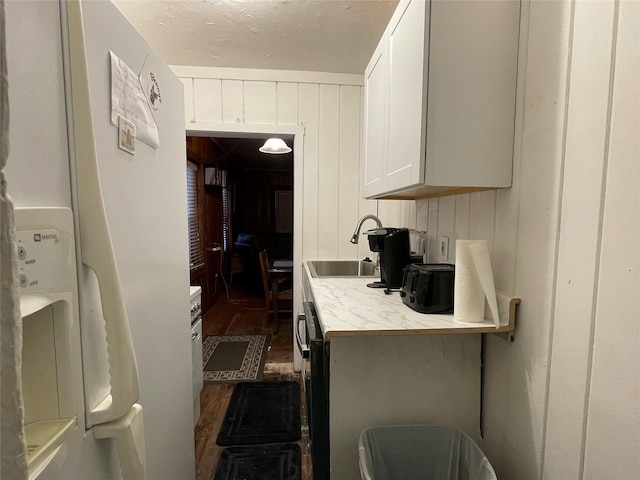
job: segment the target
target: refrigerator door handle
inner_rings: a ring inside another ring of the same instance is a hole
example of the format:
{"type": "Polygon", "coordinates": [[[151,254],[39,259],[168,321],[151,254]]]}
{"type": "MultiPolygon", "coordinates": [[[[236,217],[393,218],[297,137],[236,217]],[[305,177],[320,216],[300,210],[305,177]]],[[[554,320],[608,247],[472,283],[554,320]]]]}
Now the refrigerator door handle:
{"type": "Polygon", "coordinates": [[[89,79],[81,5],[79,1],[70,1],[68,5],[68,18],[70,58],[70,69],[72,82],[73,126],[75,150],[77,197],[81,262],[94,271],[98,280],[105,323],[111,394],[89,413],[90,423],[94,425],[112,421],[124,416],[139,399],[139,384],[137,367],[125,304],[117,268],[103,200],[98,167],[90,97],[89,79]]]}
{"type": "Polygon", "coordinates": [[[93,428],[95,439],[112,439],[116,441],[120,466],[123,479],[130,480],[146,480],[145,450],[142,407],[138,404],[134,404],[125,416],[115,421],[98,425],[93,428]]]}

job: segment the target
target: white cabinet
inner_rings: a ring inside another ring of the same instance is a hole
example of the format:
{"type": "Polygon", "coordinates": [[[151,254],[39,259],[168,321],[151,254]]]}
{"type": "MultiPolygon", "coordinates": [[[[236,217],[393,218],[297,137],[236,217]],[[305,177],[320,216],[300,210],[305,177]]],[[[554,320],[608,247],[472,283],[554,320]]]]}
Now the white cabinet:
{"type": "Polygon", "coordinates": [[[404,0],[399,3],[365,72],[365,166],[364,193],[366,198],[421,198],[486,189],[507,187],[511,185],[520,4],[519,0],[493,1],[404,0]]]}
{"type": "Polygon", "coordinates": [[[388,76],[389,80],[389,99],[388,156],[383,176],[383,191],[393,191],[403,187],[418,184],[424,176],[423,167],[427,97],[425,93],[428,64],[424,59],[428,51],[429,3],[417,0],[400,4],[396,13],[390,21],[388,32],[389,62],[388,76]]]}
{"type": "Polygon", "coordinates": [[[365,157],[369,160],[365,163],[364,180],[364,196],[369,197],[382,191],[382,180],[385,159],[387,158],[387,144],[386,140],[387,132],[388,76],[388,65],[387,44],[383,38],[377,47],[365,72],[366,87],[365,92],[365,102],[368,114],[365,119],[365,130],[367,134],[365,138],[365,157]]]}

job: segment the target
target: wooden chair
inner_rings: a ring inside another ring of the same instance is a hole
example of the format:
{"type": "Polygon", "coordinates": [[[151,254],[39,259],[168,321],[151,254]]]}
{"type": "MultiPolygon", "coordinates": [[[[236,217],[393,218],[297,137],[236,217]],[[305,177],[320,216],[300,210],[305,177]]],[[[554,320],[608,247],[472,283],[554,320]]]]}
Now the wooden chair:
{"type": "Polygon", "coordinates": [[[279,312],[292,312],[292,301],[293,297],[291,288],[284,286],[284,282],[291,279],[291,272],[283,272],[283,275],[276,275],[270,267],[267,251],[263,249],[259,254],[267,315],[267,325],[269,325],[271,317],[271,313],[273,312],[276,324],[275,333],[277,334],[279,330],[279,312]],[[287,302],[288,307],[284,309],[280,309],[280,302],[287,302]]]}

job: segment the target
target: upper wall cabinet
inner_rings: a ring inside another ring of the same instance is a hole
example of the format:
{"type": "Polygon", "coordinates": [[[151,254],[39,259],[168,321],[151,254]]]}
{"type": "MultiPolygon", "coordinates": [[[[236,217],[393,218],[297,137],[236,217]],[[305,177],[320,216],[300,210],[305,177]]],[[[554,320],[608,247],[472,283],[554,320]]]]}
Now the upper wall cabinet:
{"type": "Polygon", "coordinates": [[[399,3],[365,72],[365,164],[364,191],[366,198],[389,198],[406,199],[423,198],[511,186],[520,8],[520,2],[516,0],[496,1],[404,0],[399,3]]]}

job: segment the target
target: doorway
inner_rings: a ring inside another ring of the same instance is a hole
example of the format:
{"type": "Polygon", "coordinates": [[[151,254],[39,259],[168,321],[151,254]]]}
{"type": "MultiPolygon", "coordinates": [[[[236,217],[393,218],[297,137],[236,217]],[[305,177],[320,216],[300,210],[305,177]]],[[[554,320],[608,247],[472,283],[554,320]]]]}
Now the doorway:
{"type": "MultiPolygon", "coordinates": [[[[227,187],[230,196],[228,218],[231,243],[224,253],[231,251],[229,278],[230,283],[242,282],[246,293],[263,298],[264,292],[258,256],[259,251],[266,250],[271,260],[293,261],[293,196],[294,186],[293,153],[275,155],[262,153],[258,150],[265,142],[267,138],[238,138],[219,136],[210,139],[222,153],[219,163],[228,173],[229,178],[227,187]]],[[[293,137],[289,135],[280,137],[292,145],[293,137]]],[[[210,192],[210,187],[205,184],[205,194],[216,195],[216,191],[210,192]]]]}
{"type": "MultiPolygon", "coordinates": [[[[293,312],[299,312],[302,307],[302,280],[299,267],[302,263],[302,234],[303,192],[302,188],[295,188],[303,184],[303,171],[305,151],[304,132],[304,126],[298,125],[264,125],[209,123],[205,122],[191,125],[191,129],[187,128],[186,135],[193,137],[207,137],[247,139],[262,139],[277,136],[285,139],[293,149],[293,188],[292,192],[293,202],[293,280],[293,312]]],[[[299,371],[302,364],[302,357],[295,348],[293,352],[295,370],[299,371]]]]}
{"type": "MultiPolygon", "coordinates": [[[[259,251],[266,250],[270,259],[293,263],[294,251],[294,152],[275,155],[262,153],[259,149],[270,135],[211,134],[207,135],[187,135],[187,155],[191,173],[198,192],[190,192],[190,247],[195,250],[195,256],[201,258],[200,262],[192,262],[191,283],[203,287],[203,309],[205,313],[222,294],[229,300],[229,289],[235,280],[235,287],[243,286],[248,294],[263,298],[264,292],[258,258],[259,251]]],[[[294,144],[294,134],[277,135],[290,145],[294,144]]]]}

